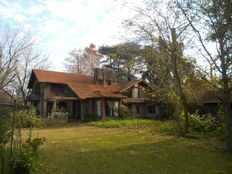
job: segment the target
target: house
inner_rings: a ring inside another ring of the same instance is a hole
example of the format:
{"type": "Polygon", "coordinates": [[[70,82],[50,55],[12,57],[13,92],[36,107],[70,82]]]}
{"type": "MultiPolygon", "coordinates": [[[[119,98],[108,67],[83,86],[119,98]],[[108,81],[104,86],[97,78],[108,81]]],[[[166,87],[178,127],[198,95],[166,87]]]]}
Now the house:
{"type": "Polygon", "coordinates": [[[0,91],[0,116],[3,115],[7,115],[10,111],[10,109],[11,111],[14,104],[14,103],[13,99],[7,94],[8,93],[4,91],[0,91]]]}
{"type": "Polygon", "coordinates": [[[28,97],[31,102],[37,109],[39,113],[43,118],[51,115],[56,112],[65,113],[68,115],[69,119],[79,119],[84,120],[90,117],[99,117],[103,118],[107,117],[118,116],[118,109],[122,104],[128,106],[133,116],[141,116],[156,117],[159,113],[158,107],[149,103],[144,88],[148,87],[147,83],[141,80],[130,81],[130,82],[123,84],[118,84],[114,82],[114,74],[112,70],[106,69],[94,68],[94,76],[90,76],[72,73],[59,72],[43,70],[33,69],[30,78],[28,85],[28,89],[31,90],[31,95],[28,97]]]}
{"type": "MultiPolygon", "coordinates": [[[[216,90],[209,90],[204,92],[200,99],[200,103],[202,107],[204,115],[209,113],[216,116],[217,114],[223,110],[223,95],[222,91],[216,90]]],[[[232,102],[231,104],[231,109],[232,107],[232,102]]],[[[232,96],[231,94],[231,98],[232,100],[232,96]]]]}

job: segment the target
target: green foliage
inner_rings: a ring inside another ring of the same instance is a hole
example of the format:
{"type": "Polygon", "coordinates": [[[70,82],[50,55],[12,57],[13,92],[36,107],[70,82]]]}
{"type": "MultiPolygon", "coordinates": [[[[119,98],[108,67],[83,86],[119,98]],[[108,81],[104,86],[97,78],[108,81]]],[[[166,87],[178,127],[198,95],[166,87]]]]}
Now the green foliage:
{"type": "MultiPolygon", "coordinates": [[[[10,146],[4,146],[8,143],[9,143],[12,131],[11,128],[12,121],[10,118],[6,117],[0,117],[0,169],[0,173],[7,174],[9,173],[14,174],[29,174],[32,169],[34,169],[37,160],[39,156],[38,155],[38,147],[46,140],[43,138],[36,138],[32,139],[30,135],[23,144],[24,145],[20,146],[19,140],[14,138],[13,141],[14,146],[13,147],[12,152],[9,147],[10,146]],[[18,146],[14,145],[18,144],[18,146]],[[12,153],[9,152],[11,151],[12,153]]],[[[17,115],[17,113],[23,114],[24,117],[25,111],[21,110],[22,111],[17,111],[15,116],[19,124],[20,120],[19,117],[16,116],[23,116],[21,115],[17,115]]],[[[26,114],[32,114],[31,110],[26,114]]],[[[19,125],[15,125],[18,126],[19,128],[19,125]]]]}
{"type": "Polygon", "coordinates": [[[10,121],[9,117],[3,116],[1,117],[0,118],[0,145],[2,146],[8,143],[9,142],[11,133],[10,128],[10,121]]]}
{"type": "Polygon", "coordinates": [[[201,115],[197,112],[190,116],[190,125],[193,130],[197,131],[197,132],[210,134],[215,136],[219,136],[223,135],[224,131],[224,125],[218,120],[213,116],[209,114],[207,115],[201,115]]]}
{"type": "Polygon", "coordinates": [[[130,110],[127,108],[129,107],[127,107],[123,105],[119,107],[118,110],[118,114],[119,118],[124,119],[124,118],[128,118],[132,116],[130,110]]]}
{"type": "Polygon", "coordinates": [[[21,110],[16,111],[15,116],[18,122],[19,126],[22,125],[20,126],[24,128],[35,127],[40,127],[41,125],[41,120],[37,114],[36,109],[33,107],[29,108],[28,110],[24,109],[19,109],[21,110]]]}
{"type": "Polygon", "coordinates": [[[39,158],[38,151],[38,147],[44,143],[45,139],[46,138],[36,138],[32,139],[29,135],[29,139],[28,137],[25,142],[22,146],[16,153],[17,153],[16,158],[12,160],[12,174],[28,174],[33,170],[35,169],[36,163],[39,158]]]}
{"type": "Polygon", "coordinates": [[[10,106],[0,106],[0,116],[8,116],[10,112],[12,109],[12,107],[10,106]]]}
{"type": "Polygon", "coordinates": [[[0,173],[8,173],[9,169],[9,163],[8,165],[9,157],[9,152],[6,144],[10,142],[11,132],[10,118],[5,116],[1,116],[3,117],[0,117],[0,173]]]}
{"type": "Polygon", "coordinates": [[[112,68],[116,71],[116,75],[114,79],[115,81],[120,82],[125,82],[136,79],[135,75],[140,73],[142,64],[141,53],[141,52],[143,48],[139,44],[131,42],[125,42],[127,43],[123,43],[111,46],[101,46],[98,50],[98,52],[102,55],[106,56],[106,60],[103,60],[106,67],[112,68]]]}

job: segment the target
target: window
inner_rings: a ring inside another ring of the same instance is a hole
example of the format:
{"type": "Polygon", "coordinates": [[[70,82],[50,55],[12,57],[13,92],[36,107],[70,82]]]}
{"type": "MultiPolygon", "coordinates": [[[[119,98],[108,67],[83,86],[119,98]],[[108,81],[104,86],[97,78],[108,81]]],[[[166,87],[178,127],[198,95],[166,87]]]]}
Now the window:
{"type": "Polygon", "coordinates": [[[60,84],[51,84],[51,93],[54,94],[58,95],[59,94],[64,94],[65,92],[65,86],[60,84]]]}
{"type": "Polygon", "coordinates": [[[148,113],[151,114],[155,114],[156,112],[156,106],[154,105],[148,105],[148,113]]]}

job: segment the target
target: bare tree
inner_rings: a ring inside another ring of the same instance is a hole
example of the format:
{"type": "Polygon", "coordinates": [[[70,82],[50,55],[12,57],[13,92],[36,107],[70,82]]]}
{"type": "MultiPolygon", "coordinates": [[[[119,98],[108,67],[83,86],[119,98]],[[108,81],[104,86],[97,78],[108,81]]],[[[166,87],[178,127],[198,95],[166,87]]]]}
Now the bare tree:
{"type": "Polygon", "coordinates": [[[83,74],[83,66],[82,68],[83,62],[82,63],[83,59],[83,51],[80,49],[76,49],[72,50],[69,54],[69,57],[66,58],[64,63],[65,65],[66,70],[69,72],[71,72],[79,74],[83,74]]]}
{"type": "Polygon", "coordinates": [[[70,56],[65,59],[65,66],[67,70],[67,71],[72,72],[79,74],[93,75],[93,69],[94,67],[98,67],[100,62],[100,56],[97,52],[96,50],[96,46],[94,44],[90,44],[89,47],[85,47],[84,49],[75,49],[70,52],[69,55],[70,56]]]}
{"type": "Polygon", "coordinates": [[[99,66],[100,60],[100,56],[97,52],[96,50],[96,46],[95,45],[91,43],[89,46],[90,47],[85,47],[84,52],[84,58],[85,66],[88,70],[89,71],[88,74],[93,75],[94,70],[93,72],[93,70],[94,68],[99,66]]]}
{"type": "Polygon", "coordinates": [[[7,86],[12,82],[15,77],[17,73],[17,65],[19,61],[20,57],[27,48],[31,47],[33,43],[30,37],[29,36],[24,34],[18,30],[13,31],[8,28],[4,31],[1,30],[0,33],[0,90],[7,86]]]}
{"type": "Polygon", "coordinates": [[[16,79],[14,85],[16,85],[17,91],[18,96],[21,96],[22,98],[23,103],[24,107],[26,107],[28,102],[28,96],[29,96],[31,91],[27,89],[27,87],[32,69],[34,68],[41,69],[45,69],[49,68],[47,59],[48,60],[47,56],[41,55],[41,54],[36,52],[33,48],[32,46],[25,49],[20,57],[20,59],[18,63],[17,70],[16,79]]]}
{"type": "Polygon", "coordinates": [[[0,33],[1,34],[0,41],[0,90],[6,88],[14,89],[18,96],[22,97],[23,105],[26,106],[27,102],[28,95],[31,92],[27,90],[27,86],[32,67],[33,68],[43,68],[41,69],[47,68],[47,58],[41,55],[35,51],[34,46],[35,45],[33,40],[29,33],[26,33],[19,29],[10,29],[9,27],[5,30],[1,30],[0,33]]]}

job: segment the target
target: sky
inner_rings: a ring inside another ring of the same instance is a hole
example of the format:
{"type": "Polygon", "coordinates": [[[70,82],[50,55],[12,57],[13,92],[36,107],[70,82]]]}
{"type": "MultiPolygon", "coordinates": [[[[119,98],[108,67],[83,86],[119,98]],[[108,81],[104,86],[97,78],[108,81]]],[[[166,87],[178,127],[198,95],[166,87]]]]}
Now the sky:
{"type": "Polygon", "coordinates": [[[90,43],[94,43],[97,47],[103,45],[113,45],[124,41],[129,37],[125,37],[126,30],[122,24],[124,20],[133,17],[135,12],[132,9],[142,1],[125,0],[127,1],[119,0],[0,0],[0,26],[20,27],[24,31],[30,33],[35,41],[36,47],[41,53],[49,56],[50,69],[62,71],[64,70],[63,61],[67,57],[69,52],[75,48],[83,48],[90,45],[90,43]]]}

